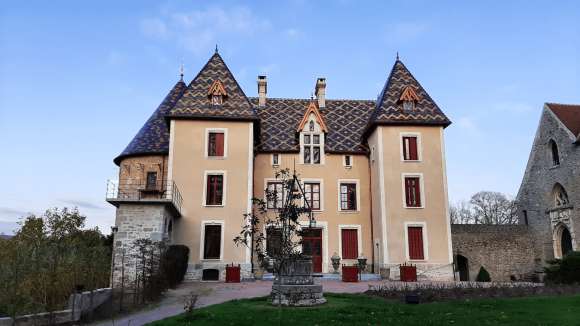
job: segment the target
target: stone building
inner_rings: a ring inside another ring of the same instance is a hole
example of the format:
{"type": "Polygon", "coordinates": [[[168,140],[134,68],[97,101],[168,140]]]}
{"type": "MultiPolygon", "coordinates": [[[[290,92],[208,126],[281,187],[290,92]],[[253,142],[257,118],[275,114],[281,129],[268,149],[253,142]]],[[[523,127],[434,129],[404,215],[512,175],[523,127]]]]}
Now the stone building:
{"type": "Polygon", "coordinates": [[[523,179],[517,197],[520,223],[529,226],[534,243],[534,255],[538,266],[542,266],[545,262],[554,258],[560,258],[571,250],[580,250],[580,117],[580,105],[569,105],[550,103],[545,103],[523,179]]]}
{"type": "MultiPolygon", "coordinates": [[[[252,277],[252,272],[259,268],[248,249],[235,246],[232,239],[238,235],[244,222],[243,215],[253,210],[252,197],[264,198],[265,189],[276,189],[282,185],[274,177],[277,170],[294,167],[302,180],[308,202],[314,211],[317,227],[307,229],[302,250],[312,256],[315,272],[327,273],[332,271],[331,258],[336,252],[345,264],[354,264],[361,254],[368,258],[370,272],[398,278],[398,264],[411,262],[418,266],[419,278],[452,280],[453,274],[445,160],[444,130],[451,122],[400,60],[396,60],[383,88],[376,100],[338,100],[326,98],[326,78],[318,78],[315,83],[313,99],[267,98],[267,76],[257,76],[257,97],[247,97],[217,51],[188,85],[181,79],[122,153],[113,160],[119,167],[119,180],[109,184],[107,200],[116,206],[115,263],[115,278],[119,277],[122,253],[128,251],[134,239],[145,238],[189,246],[190,252],[187,279],[223,280],[226,263],[241,264],[243,277],[252,277]]],[[[281,198],[267,202],[272,215],[282,202],[281,198]]],[[[125,268],[131,268],[131,260],[125,260],[125,268]]]]}

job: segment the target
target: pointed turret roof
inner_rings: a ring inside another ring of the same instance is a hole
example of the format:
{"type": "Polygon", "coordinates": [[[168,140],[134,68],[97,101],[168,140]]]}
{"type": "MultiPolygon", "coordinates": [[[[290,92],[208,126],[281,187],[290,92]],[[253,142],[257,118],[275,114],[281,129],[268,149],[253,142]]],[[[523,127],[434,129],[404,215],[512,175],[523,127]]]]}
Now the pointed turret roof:
{"type": "Polygon", "coordinates": [[[257,120],[258,118],[252,105],[218,52],[215,52],[198,74],[188,86],[186,91],[167,116],[171,118],[206,119],[235,120],[257,120]],[[224,92],[222,104],[217,105],[211,104],[211,90],[218,85],[223,88],[224,92]]]}
{"type": "Polygon", "coordinates": [[[401,61],[397,58],[389,76],[382,91],[379,95],[376,102],[376,107],[371,117],[367,130],[377,125],[386,124],[414,124],[441,125],[445,127],[451,123],[450,121],[401,61]],[[403,109],[403,101],[416,98],[414,105],[409,109],[403,109]]]}
{"type": "Polygon", "coordinates": [[[158,107],[121,154],[114,159],[114,163],[118,165],[123,158],[131,156],[155,154],[167,154],[169,146],[169,132],[165,121],[165,117],[183,94],[187,87],[183,80],[178,81],[158,107]]]}

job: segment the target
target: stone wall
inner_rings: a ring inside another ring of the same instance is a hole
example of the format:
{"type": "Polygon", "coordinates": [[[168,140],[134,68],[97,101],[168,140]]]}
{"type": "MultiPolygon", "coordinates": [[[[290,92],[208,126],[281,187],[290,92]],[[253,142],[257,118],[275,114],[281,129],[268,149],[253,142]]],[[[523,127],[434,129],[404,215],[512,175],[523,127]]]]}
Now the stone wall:
{"type": "Polygon", "coordinates": [[[526,224],[526,218],[534,240],[535,255],[541,264],[554,258],[558,248],[556,226],[563,224],[572,233],[573,246],[575,250],[580,250],[580,235],[576,235],[580,229],[580,146],[574,143],[575,137],[557,118],[548,108],[544,108],[542,114],[539,127],[536,133],[526,169],[517,197],[518,209],[521,224],[526,224]],[[553,192],[555,184],[561,184],[566,191],[570,202],[565,213],[555,208],[553,192]],[[555,167],[552,159],[550,143],[551,139],[558,145],[560,164],[555,167]],[[567,218],[561,218],[564,214],[567,218]]]}
{"type": "Polygon", "coordinates": [[[504,281],[530,279],[537,270],[534,252],[532,233],[529,227],[522,225],[478,225],[456,224],[451,226],[454,256],[461,255],[468,259],[470,281],[475,279],[482,265],[489,273],[492,281],[504,281]]]}
{"type": "Polygon", "coordinates": [[[167,230],[168,221],[172,220],[172,215],[163,203],[128,203],[126,204],[120,204],[116,211],[116,222],[115,224],[118,228],[114,241],[114,253],[113,287],[119,287],[121,282],[121,275],[124,274],[126,284],[130,283],[133,279],[135,274],[135,261],[131,255],[133,252],[132,247],[135,240],[140,239],[149,239],[155,242],[162,241],[168,241],[170,236],[167,230]]]}

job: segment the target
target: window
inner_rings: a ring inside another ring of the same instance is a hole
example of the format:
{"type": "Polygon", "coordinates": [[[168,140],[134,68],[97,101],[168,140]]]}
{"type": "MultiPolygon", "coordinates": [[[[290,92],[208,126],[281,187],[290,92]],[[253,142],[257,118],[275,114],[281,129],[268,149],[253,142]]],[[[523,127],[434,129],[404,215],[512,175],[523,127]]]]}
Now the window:
{"type": "Polygon", "coordinates": [[[353,211],[357,210],[357,202],[356,183],[340,183],[340,209],[346,211],[353,211]]]}
{"type": "Polygon", "coordinates": [[[148,172],[147,174],[146,185],[146,189],[148,190],[157,189],[157,172],[148,172]]]}
{"type": "Polygon", "coordinates": [[[222,132],[209,132],[208,135],[208,156],[213,157],[223,157],[224,155],[224,133],[222,132]]]}
{"type": "Polygon", "coordinates": [[[403,136],[402,138],[403,154],[403,159],[406,161],[416,161],[419,159],[418,154],[418,146],[417,137],[415,136],[403,136]]]}
{"type": "Polygon", "coordinates": [[[561,163],[560,162],[558,147],[555,141],[554,140],[550,140],[550,146],[552,161],[553,166],[557,166],[561,163]]]}
{"type": "Polygon", "coordinates": [[[375,146],[372,146],[371,149],[371,155],[370,153],[371,158],[371,162],[374,162],[375,160],[375,146]]]}
{"type": "Polygon", "coordinates": [[[280,229],[273,227],[268,227],[266,233],[267,233],[266,238],[266,251],[269,256],[272,257],[280,253],[281,248],[282,234],[280,229]]]}
{"type": "Polygon", "coordinates": [[[357,229],[341,229],[341,237],[342,259],[358,259],[358,233],[357,229]]]}
{"type": "Polygon", "coordinates": [[[272,154],[272,165],[274,166],[278,166],[279,164],[279,154],[272,154]]]}
{"type": "Polygon", "coordinates": [[[206,201],[206,205],[222,205],[223,201],[223,175],[219,175],[207,175],[206,201]]]}
{"type": "Polygon", "coordinates": [[[408,240],[408,251],[410,260],[425,260],[424,255],[423,232],[423,227],[419,226],[409,226],[407,230],[408,240]]]}
{"type": "Polygon", "coordinates": [[[346,168],[352,167],[352,156],[350,155],[344,155],[344,163],[345,167],[348,167],[346,168]]]}
{"type": "Polygon", "coordinates": [[[283,208],[284,191],[282,182],[268,182],[267,185],[266,197],[267,201],[267,208],[270,209],[283,208]]]}
{"type": "Polygon", "coordinates": [[[421,200],[420,181],[420,177],[405,177],[404,181],[405,189],[405,199],[406,207],[421,207],[421,200]]]}
{"type": "Polygon", "coordinates": [[[404,111],[408,111],[413,110],[414,106],[414,101],[404,101],[403,104],[403,109],[404,111]]]}
{"type": "Polygon", "coordinates": [[[214,105],[221,105],[223,102],[223,97],[220,95],[212,95],[211,98],[211,104],[214,105]]]}
{"type": "Polygon", "coordinates": [[[320,204],[320,183],[316,183],[306,182],[304,185],[305,199],[312,210],[320,210],[321,205],[320,204]]]}
{"type": "Polygon", "coordinates": [[[525,225],[528,225],[528,217],[527,210],[523,210],[523,214],[524,220],[525,225]]]}
{"type": "Polygon", "coordinates": [[[221,259],[221,238],[222,226],[218,224],[206,224],[204,227],[204,244],[203,259],[221,259]]]}
{"type": "Polygon", "coordinates": [[[306,164],[320,164],[321,158],[321,134],[303,134],[303,162],[306,164]]]}

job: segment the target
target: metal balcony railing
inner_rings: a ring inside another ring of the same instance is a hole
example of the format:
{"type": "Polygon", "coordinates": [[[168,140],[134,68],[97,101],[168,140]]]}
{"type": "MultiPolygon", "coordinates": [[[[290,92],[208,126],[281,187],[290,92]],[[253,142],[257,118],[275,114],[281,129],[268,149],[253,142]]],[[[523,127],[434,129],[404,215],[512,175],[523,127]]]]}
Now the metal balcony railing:
{"type": "Polygon", "coordinates": [[[183,199],[177,186],[173,180],[157,180],[154,182],[143,182],[139,180],[131,179],[126,180],[107,180],[106,200],[113,203],[115,202],[130,201],[152,201],[159,200],[171,202],[177,211],[181,213],[181,208],[183,199]]]}

